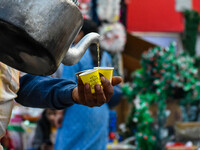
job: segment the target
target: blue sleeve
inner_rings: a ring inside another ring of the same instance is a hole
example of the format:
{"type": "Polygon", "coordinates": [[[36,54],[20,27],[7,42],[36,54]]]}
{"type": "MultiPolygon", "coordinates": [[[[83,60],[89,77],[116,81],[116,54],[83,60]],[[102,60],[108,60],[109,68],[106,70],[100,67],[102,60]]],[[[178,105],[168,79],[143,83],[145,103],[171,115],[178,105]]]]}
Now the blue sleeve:
{"type": "Polygon", "coordinates": [[[120,103],[122,96],[122,91],[120,86],[118,85],[116,86],[114,86],[114,95],[108,103],[109,108],[112,108],[116,106],[120,103]]]}
{"type": "Polygon", "coordinates": [[[70,106],[74,104],[73,98],[72,97],[72,93],[73,89],[77,86],[76,83],[67,79],[56,79],[49,77],[45,77],[30,75],[28,74],[20,78],[20,89],[18,93],[18,97],[16,99],[17,102],[25,106],[30,107],[46,108],[59,109],[63,109],[70,106]]]}
{"type": "MultiPolygon", "coordinates": [[[[119,104],[122,97],[122,91],[120,86],[118,85],[114,87],[114,95],[108,103],[110,109],[111,108],[117,106],[119,104]]],[[[112,58],[109,53],[105,52],[104,53],[104,59],[103,57],[104,61],[102,61],[107,63],[102,65],[106,66],[110,66],[109,67],[113,66],[112,63],[112,58]]],[[[117,76],[117,74],[115,70],[114,69],[113,76],[117,76]]]]}

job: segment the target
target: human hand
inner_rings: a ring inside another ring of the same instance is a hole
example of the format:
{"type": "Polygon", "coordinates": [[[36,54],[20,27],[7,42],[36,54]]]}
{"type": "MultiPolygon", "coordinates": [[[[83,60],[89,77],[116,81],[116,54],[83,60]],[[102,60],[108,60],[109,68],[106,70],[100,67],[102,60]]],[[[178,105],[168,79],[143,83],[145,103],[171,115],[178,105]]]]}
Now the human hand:
{"type": "Polygon", "coordinates": [[[95,92],[96,93],[92,94],[90,88],[90,84],[88,83],[85,84],[85,86],[79,76],[78,81],[78,87],[74,88],[73,93],[72,91],[72,96],[75,102],[79,104],[85,105],[90,107],[99,106],[103,105],[105,103],[109,102],[109,101],[113,95],[114,94],[114,90],[113,86],[114,86],[122,82],[122,78],[120,77],[113,77],[112,80],[112,85],[105,77],[101,77],[101,81],[103,88],[103,90],[99,84],[96,84],[95,87],[95,92]]]}
{"type": "Polygon", "coordinates": [[[55,121],[55,125],[57,128],[61,128],[64,116],[64,110],[56,110],[55,121]]]}

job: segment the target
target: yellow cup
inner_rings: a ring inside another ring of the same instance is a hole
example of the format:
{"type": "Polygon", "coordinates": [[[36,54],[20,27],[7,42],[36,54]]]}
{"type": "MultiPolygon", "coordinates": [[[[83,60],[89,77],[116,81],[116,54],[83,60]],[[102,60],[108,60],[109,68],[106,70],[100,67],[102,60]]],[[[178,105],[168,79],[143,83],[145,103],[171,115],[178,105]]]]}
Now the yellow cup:
{"type": "Polygon", "coordinates": [[[85,70],[75,73],[76,77],[78,78],[80,74],[81,74],[87,71],[94,70],[92,69],[88,69],[90,70],[85,70]]]}
{"type": "Polygon", "coordinates": [[[82,72],[84,73],[79,74],[79,75],[81,79],[84,84],[87,83],[91,84],[90,85],[92,95],[94,92],[95,94],[95,85],[97,84],[101,85],[100,75],[99,74],[98,69],[91,69],[93,70],[89,70],[82,72]]]}
{"type": "Polygon", "coordinates": [[[94,69],[98,69],[98,72],[103,75],[103,76],[111,82],[112,82],[113,73],[114,67],[94,67],[94,69]]]}

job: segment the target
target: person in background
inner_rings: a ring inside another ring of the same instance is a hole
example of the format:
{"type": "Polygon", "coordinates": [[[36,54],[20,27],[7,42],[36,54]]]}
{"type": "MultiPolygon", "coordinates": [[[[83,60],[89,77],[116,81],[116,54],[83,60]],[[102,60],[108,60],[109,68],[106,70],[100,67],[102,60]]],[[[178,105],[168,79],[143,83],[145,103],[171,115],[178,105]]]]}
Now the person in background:
{"type": "MultiPolygon", "coordinates": [[[[64,116],[59,114],[56,124],[60,127],[57,132],[56,140],[55,145],[55,150],[75,150],[79,149],[84,150],[106,150],[106,147],[108,140],[109,108],[113,107],[118,104],[121,98],[121,88],[118,86],[114,86],[114,92],[115,92],[113,97],[108,104],[105,104],[100,107],[94,107],[92,108],[81,105],[74,104],[74,105],[65,109],[64,116]],[[62,126],[59,120],[63,119],[62,126]]],[[[75,73],[85,70],[90,69],[97,66],[98,62],[97,56],[97,50],[96,45],[91,45],[82,58],[76,65],[70,66],[62,66],[62,74],[61,78],[70,79],[77,82],[77,77],[76,79],[75,73]]],[[[82,39],[85,34],[92,32],[97,32],[98,29],[96,23],[90,20],[85,19],[83,26],[80,32],[74,42],[74,44],[78,43],[82,39]]],[[[110,55],[106,52],[101,50],[100,52],[101,64],[102,67],[112,67],[112,60],[110,55]]],[[[104,78],[103,76],[103,80],[107,80],[104,78]]]]}
{"type": "Polygon", "coordinates": [[[55,137],[56,128],[54,123],[55,118],[56,110],[50,109],[45,109],[42,114],[41,118],[38,120],[37,125],[35,132],[35,134],[33,140],[33,148],[36,150],[53,150],[54,143],[55,139],[54,137],[55,137]]]}

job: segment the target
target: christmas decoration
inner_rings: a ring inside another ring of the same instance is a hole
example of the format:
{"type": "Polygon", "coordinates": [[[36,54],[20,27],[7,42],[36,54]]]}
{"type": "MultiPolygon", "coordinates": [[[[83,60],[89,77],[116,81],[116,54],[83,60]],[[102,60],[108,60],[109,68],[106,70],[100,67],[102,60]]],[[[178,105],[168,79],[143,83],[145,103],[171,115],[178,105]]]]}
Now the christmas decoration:
{"type": "Polygon", "coordinates": [[[127,129],[132,125],[137,128],[129,130],[136,136],[137,149],[144,150],[163,149],[164,145],[163,141],[167,138],[167,134],[164,134],[165,129],[164,127],[167,114],[165,110],[166,104],[166,99],[189,99],[190,101],[199,99],[200,88],[200,84],[198,80],[198,71],[194,64],[195,63],[193,58],[184,53],[176,54],[175,43],[173,43],[167,48],[157,47],[148,51],[143,53],[141,61],[142,69],[138,70],[132,74],[133,82],[130,86],[126,84],[123,88],[123,93],[129,97],[129,101],[133,102],[134,106],[132,111],[128,119],[127,124],[127,129]],[[149,105],[156,103],[158,108],[157,124],[152,127],[153,120],[149,111],[149,105]]]}
{"type": "Polygon", "coordinates": [[[183,44],[185,51],[189,53],[191,57],[192,56],[195,56],[196,40],[197,40],[198,28],[200,21],[200,17],[197,11],[193,10],[188,10],[184,12],[185,22],[185,28],[182,41],[183,41],[183,44]]]}
{"type": "Polygon", "coordinates": [[[124,49],[126,41],[126,32],[124,26],[120,23],[111,23],[107,24],[103,24],[99,29],[99,34],[100,34],[102,38],[100,40],[100,44],[103,49],[108,51],[112,53],[115,53],[122,52],[124,49]]]}
{"type": "Polygon", "coordinates": [[[89,19],[91,19],[91,14],[92,0],[78,0],[79,2],[79,7],[84,18],[89,19]]]}
{"type": "MultiPolygon", "coordinates": [[[[200,57],[196,55],[196,43],[197,39],[198,29],[200,22],[200,16],[198,12],[194,10],[187,10],[184,12],[185,22],[185,27],[182,40],[184,48],[184,51],[190,55],[190,56],[194,57],[195,61],[195,65],[200,71],[200,57]]],[[[184,116],[188,116],[190,119],[190,121],[197,121],[199,117],[198,118],[200,111],[200,102],[198,101],[196,101],[192,103],[188,104],[190,101],[189,99],[185,99],[185,101],[182,101],[182,105],[183,103],[185,107],[183,108],[188,108],[186,109],[190,110],[193,108],[190,106],[195,105],[196,108],[197,106],[197,110],[195,114],[192,114],[191,112],[192,117],[189,117],[191,111],[187,111],[187,115],[184,116]]],[[[200,72],[199,70],[198,72],[200,72]]],[[[200,77],[200,74],[199,75],[200,77]]]]}
{"type": "Polygon", "coordinates": [[[100,26],[99,31],[100,36],[101,34],[100,44],[101,48],[107,51],[111,54],[114,66],[118,74],[122,76],[123,72],[121,68],[123,68],[120,66],[124,66],[120,63],[122,62],[122,57],[121,53],[124,49],[126,41],[126,34],[125,27],[120,23],[107,23],[100,26]]]}
{"type": "Polygon", "coordinates": [[[106,21],[111,23],[116,22],[119,20],[120,16],[120,4],[121,0],[97,0],[97,7],[98,5],[97,12],[98,16],[101,21],[106,21]]]}
{"type": "Polygon", "coordinates": [[[117,126],[117,115],[116,111],[110,110],[109,115],[109,142],[113,142],[116,138],[117,126]]]}

